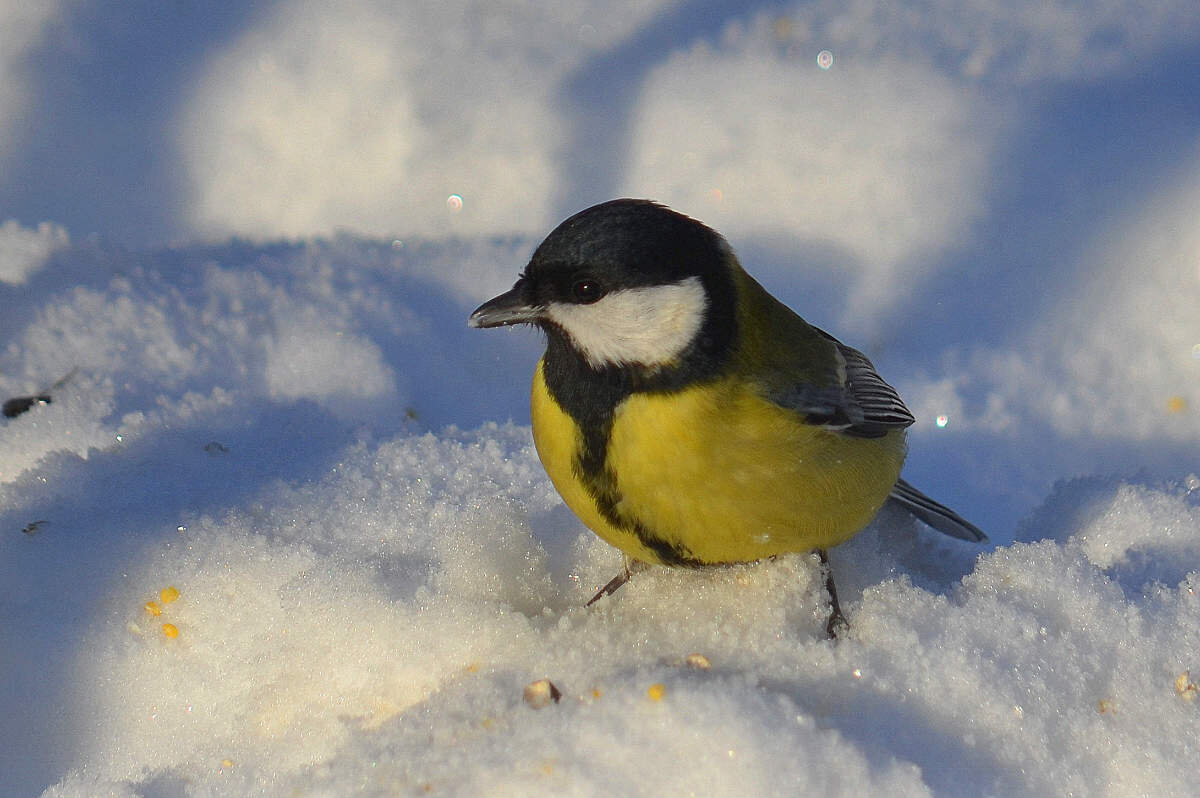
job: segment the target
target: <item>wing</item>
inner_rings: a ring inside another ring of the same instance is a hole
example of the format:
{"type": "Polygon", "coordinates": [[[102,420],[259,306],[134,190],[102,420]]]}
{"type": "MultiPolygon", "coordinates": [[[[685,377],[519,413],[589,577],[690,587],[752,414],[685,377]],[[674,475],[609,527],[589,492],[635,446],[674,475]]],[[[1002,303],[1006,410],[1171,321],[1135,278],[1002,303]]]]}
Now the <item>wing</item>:
{"type": "Polygon", "coordinates": [[[953,537],[972,542],[984,542],[988,539],[983,531],[947,507],[936,501],[915,488],[901,478],[893,488],[888,501],[902,507],[920,520],[936,530],[953,537]]]}
{"type": "Polygon", "coordinates": [[[883,380],[865,355],[805,321],[763,289],[753,278],[740,271],[739,278],[743,313],[741,361],[760,395],[772,403],[796,412],[807,422],[858,437],[879,437],[912,424],[915,420],[893,387],[883,380]]]}
{"type": "Polygon", "coordinates": [[[801,413],[808,422],[858,437],[881,437],[891,430],[904,428],[914,423],[914,418],[893,387],[881,378],[867,357],[857,350],[843,344],[820,329],[808,326],[819,338],[825,349],[818,361],[827,364],[819,370],[810,365],[803,369],[776,370],[762,380],[764,397],[776,404],[801,413]]]}
{"type": "Polygon", "coordinates": [[[916,421],[894,388],[879,375],[871,362],[863,353],[842,343],[824,331],[814,327],[815,331],[833,344],[841,361],[844,377],[842,398],[836,413],[827,426],[850,423],[842,429],[848,434],[870,437],[880,436],[893,429],[903,429],[916,421]]]}

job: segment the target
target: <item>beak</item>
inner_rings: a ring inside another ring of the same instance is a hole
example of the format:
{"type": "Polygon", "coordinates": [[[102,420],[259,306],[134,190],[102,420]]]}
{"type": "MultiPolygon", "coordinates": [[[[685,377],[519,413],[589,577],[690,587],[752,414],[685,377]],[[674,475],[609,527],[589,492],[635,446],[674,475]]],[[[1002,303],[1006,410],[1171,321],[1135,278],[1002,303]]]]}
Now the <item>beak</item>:
{"type": "Polygon", "coordinates": [[[524,280],[519,280],[512,289],[486,302],[474,311],[468,319],[468,326],[475,328],[488,328],[525,323],[537,323],[542,319],[543,308],[529,304],[525,295],[526,284],[524,280]]]}

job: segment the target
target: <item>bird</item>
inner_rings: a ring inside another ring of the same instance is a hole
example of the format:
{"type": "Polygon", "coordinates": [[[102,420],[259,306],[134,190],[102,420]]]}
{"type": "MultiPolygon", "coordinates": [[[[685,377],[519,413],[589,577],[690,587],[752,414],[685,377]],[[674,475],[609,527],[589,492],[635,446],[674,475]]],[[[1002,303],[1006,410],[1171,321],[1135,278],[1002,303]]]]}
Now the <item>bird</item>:
{"type": "Polygon", "coordinates": [[[626,567],[587,604],[611,593],[648,566],[701,567],[753,562],[795,552],[816,552],[822,565],[830,606],[826,635],[834,637],[849,624],[839,605],[826,550],[861,532],[885,504],[897,505],[939,532],[970,542],[987,540],[981,529],[900,478],[912,413],[864,354],[804,320],[746,273],[727,240],[704,223],[650,200],[622,198],[589,207],[564,220],[537,247],[512,288],[479,306],[467,319],[474,329],[529,324],[544,331],[547,346],[533,373],[531,400],[532,436],[542,465],[565,503],[591,531],[623,553],[626,567]]]}

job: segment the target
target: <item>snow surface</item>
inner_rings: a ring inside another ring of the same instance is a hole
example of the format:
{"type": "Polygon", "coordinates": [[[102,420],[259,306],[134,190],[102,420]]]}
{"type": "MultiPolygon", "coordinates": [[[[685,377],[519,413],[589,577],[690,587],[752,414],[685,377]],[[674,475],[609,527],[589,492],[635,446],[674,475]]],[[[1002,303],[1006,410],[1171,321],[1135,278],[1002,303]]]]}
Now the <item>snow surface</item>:
{"type": "Polygon", "coordinates": [[[1194,795],[1200,793],[1200,475],[1200,17],[1191,1],[1005,4],[827,2],[745,6],[717,3],[358,3],[344,7],[302,0],[234,5],[0,1],[0,398],[51,396],[0,425],[0,794],[17,796],[408,795],[1194,795]],[[765,285],[812,321],[867,352],[917,413],[905,476],[991,533],[987,548],[951,541],[890,512],[830,555],[852,630],[836,644],[824,639],[825,597],[811,556],[704,572],[648,571],[590,609],[582,604],[620,568],[620,558],[564,509],[531,450],[527,389],[540,341],[532,331],[469,331],[469,310],[509,285],[542,235],[566,213],[620,194],[659,198],[718,227],[765,285]],[[534,710],[522,690],[545,677],[563,693],[560,702],[534,710]]]}
{"type": "Polygon", "coordinates": [[[1183,474],[1169,485],[1098,477],[1060,484],[1020,528],[1017,542],[983,553],[888,514],[831,556],[853,627],[837,645],[822,638],[826,607],[816,563],[808,555],[710,572],[649,571],[590,610],[584,601],[620,568],[620,558],[566,511],[539,466],[522,416],[537,336],[467,331],[465,305],[423,275],[455,264],[518,263],[534,241],[396,246],[346,239],[297,245],[204,247],[136,253],[81,246],[66,250],[3,300],[17,312],[0,365],[3,396],[35,394],[66,373],[50,402],[6,422],[1,435],[0,610],[4,764],[15,794],[78,795],[609,794],[1188,794],[1196,790],[1197,703],[1188,670],[1200,671],[1200,478],[1183,474]],[[538,711],[522,702],[523,686],[544,677],[564,692],[560,703],[538,711]],[[707,670],[683,664],[693,652],[708,658],[707,670]]]}

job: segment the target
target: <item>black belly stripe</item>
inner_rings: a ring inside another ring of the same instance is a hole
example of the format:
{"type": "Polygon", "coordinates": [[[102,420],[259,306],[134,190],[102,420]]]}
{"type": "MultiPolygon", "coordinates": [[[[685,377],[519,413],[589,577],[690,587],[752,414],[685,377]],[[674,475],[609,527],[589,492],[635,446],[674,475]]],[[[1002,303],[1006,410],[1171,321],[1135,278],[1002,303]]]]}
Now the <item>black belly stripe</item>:
{"type": "Polygon", "coordinates": [[[577,460],[580,464],[580,475],[588,492],[596,502],[597,508],[609,523],[636,536],[641,543],[656,554],[662,565],[698,567],[706,564],[693,556],[688,548],[678,543],[673,543],[656,533],[639,519],[622,513],[617,509],[623,497],[616,485],[615,476],[610,468],[604,467],[598,472],[585,472],[582,467],[583,451],[577,460]]]}
{"type": "Polygon", "coordinates": [[[623,498],[617,484],[616,475],[607,464],[607,452],[612,430],[614,412],[610,412],[602,424],[585,428],[575,459],[577,473],[588,492],[596,502],[597,508],[609,523],[618,528],[634,534],[642,544],[655,553],[664,565],[701,567],[704,563],[691,555],[690,550],[680,544],[670,542],[657,534],[639,519],[621,513],[617,509],[623,498]]]}
{"type": "Polygon", "coordinates": [[[574,460],[576,474],[596,503],[597,509],[610,524],[633,535],[665,565],[699,567],[707,564],[693,556],[690,550],[680,544],[670,542],[655,532],[639,519],[620,512],[618,508],[623,498],[617,484],[616,476],[608,464],[608,451],[616,410],[620,403],[639,390],[627,369],[607,369],[600,372],[590,368],[557,335],[550,335],[544,365],[544,375],[551,397],[576,423],[582,434],[574,460]]]}
{"type": "Polygon", "coordinates": [[[663,565],[681,567],[703,567],[709,564],[691,556],[690,550],[680,544],[669,542],[655,535],[640,522],[635,520],[631,531],[636,535],[640,542],[655,553],[663,565]]]}

